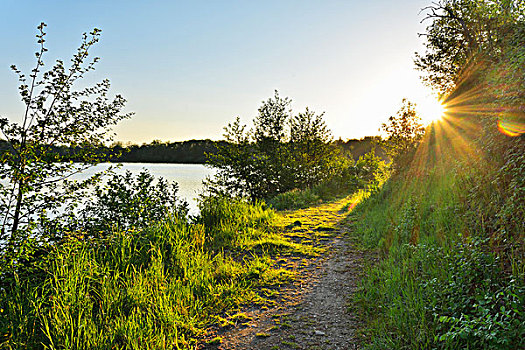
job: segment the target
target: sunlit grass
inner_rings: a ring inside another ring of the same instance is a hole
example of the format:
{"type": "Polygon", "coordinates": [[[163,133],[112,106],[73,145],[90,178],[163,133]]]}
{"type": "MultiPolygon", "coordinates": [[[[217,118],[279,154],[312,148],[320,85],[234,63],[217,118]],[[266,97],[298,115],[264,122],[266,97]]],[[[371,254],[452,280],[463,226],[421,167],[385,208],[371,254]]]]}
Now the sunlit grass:
{"type": "Polygon", "coordinates": [[[42,270],[31,281],[15,279],[9,289],[0,289],[0,333],[6,335],[0,344],[0,348],[26,348],[73,349],[96,348],[160,349],[192,349],[207,338],[210,327],[225,327],[250,321],[248,316],[242,313],[244,306],[275,307],[281,302],[280,287],[296,280],[298,270],[317,258],[326,248],[335,228],[351,206],[341,209],[352,197],[306,210],[279,214],[260,203],[251,203],[241,199],[214,197],[204,201],[201,206],[202,216],[198,222],[189,223],[184,219],[172,217],[142,230],[115,232],[100,240],[74,239],[53,248],[51,254],[39,265],[42,270]],[[301,231],[287,228],[290,222],[302,220],[301,231]]]}

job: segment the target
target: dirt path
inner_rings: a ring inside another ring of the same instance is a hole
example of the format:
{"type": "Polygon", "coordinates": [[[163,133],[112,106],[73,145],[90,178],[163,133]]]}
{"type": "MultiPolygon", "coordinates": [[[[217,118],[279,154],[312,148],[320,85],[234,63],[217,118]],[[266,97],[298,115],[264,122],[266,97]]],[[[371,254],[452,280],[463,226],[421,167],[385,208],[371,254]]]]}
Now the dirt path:
{"type": "Polygon", "coordinates": [[[347,215],[352,206],[350,197],[339,201],[285,214],[283,219],[285,236],[297,242],[308,241],[324,250],[320,257],[304,259],[291,256],[285,264],[292,267],[297,275],[293,284],[284,287],[280,292],[280,300],[274,307],[243,310],[243,322],[236,326],[219,332],[220,342],[214,345],[205,345],[205,349],[358,349],[356,334],[357,319],[349,310],[349,298],[354,291],[362,267],[364,256],[352,243],[347,231],[341,222],[347,215]]]}

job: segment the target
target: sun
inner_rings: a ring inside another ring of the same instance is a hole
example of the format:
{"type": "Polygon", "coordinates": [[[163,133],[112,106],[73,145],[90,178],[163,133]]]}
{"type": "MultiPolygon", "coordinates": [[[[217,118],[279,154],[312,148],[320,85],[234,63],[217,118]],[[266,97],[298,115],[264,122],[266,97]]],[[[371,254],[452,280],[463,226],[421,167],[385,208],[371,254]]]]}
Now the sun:
{"type": "Polygon", "coordinates": [[[416,108],[421,118],[424,125],[428,125],[432,123],[440,120],[444,115],[446,111],[446,107],[438,100],[432,97],[430,97],[418,102],[416,108]]]}

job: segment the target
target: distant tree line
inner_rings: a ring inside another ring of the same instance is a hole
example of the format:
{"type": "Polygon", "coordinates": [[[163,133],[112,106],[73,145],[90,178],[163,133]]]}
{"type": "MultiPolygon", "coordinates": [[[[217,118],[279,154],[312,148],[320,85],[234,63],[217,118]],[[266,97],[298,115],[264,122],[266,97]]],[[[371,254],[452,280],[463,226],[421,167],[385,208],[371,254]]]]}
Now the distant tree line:
{"type": "Polygon", "coordinates": [[[382,147],[375,147],[380,143],[381,137],[379,136],[367,136],[361,139],[350,139],[346,141],[339,139],[334,142],[336,146],[340,147],[344,150],[351,153],[352,157],[356,161],[363,156],[369,153],[374,149],[375,151],[375,155],[386,161],[388,158],[382,147]]]}
{"type": "MultiPolygon", "coordinates": [[[[101,146],[94,149],[90,145],[90,150],[98,155],[103,161],[114,162],[171,163],[205,164],[207,159],[206,155],[213,155],[217,154],[219,148],[232,146],[230,142],[222,141],[206,140],[191,140],[179,142],[163,142],[155,140],[150,143],[125,145],[119,141],[109,146],[101,146]]],[[[345,141],[341,139],[334,141],[334,145],[350,153],[355,160],[369,152],[375,147],[377,141],[377,137],[368,136],[362,139],[353,139],[345,141]]],[[[65,146],[44,146],[47,151],[43,153],[48,157],[56,157],[80,162],[82,160],[81,155],[85,149],[81,145],[65,147],[65,146]]],[[[0,153],[8,152],[12,148],[8,142],[4,140],[0,140],[0,153]]],[[[384,152],[378,147],[375,154],[386,160],[384,152]]]]}
{"type": "Polygon", "coordinates": [[[187,163],[204,164],[206,161],[206,154],[216,154],[218,147],[227,145],[225,141],[214,141],[208,139],[204,140],[192,140],[180,142],[163,142],[155,140],[148,144],[123,146],[117,143],[108,149],[108,152],[114,154],[110,161],[119,162],[140,162],[163,163],[187,163]]]}

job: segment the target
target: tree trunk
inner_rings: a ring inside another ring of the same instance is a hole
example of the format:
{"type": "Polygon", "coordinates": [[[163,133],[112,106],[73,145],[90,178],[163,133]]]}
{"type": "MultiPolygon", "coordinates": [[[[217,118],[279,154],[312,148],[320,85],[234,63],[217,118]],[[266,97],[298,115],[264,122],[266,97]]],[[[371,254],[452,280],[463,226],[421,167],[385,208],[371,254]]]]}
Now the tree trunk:
{"type": "Polygon", "coordinates": [[[21,206],[23,197],[22,184],[22,178],[19,183],[19,187],[17,197],[16,204],[11,232],[11,237],[13,237],[15,233],[18,229],[20,217],[21,206]]]}

